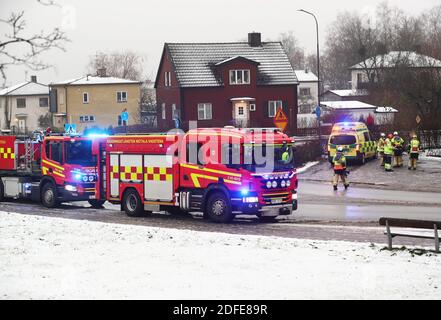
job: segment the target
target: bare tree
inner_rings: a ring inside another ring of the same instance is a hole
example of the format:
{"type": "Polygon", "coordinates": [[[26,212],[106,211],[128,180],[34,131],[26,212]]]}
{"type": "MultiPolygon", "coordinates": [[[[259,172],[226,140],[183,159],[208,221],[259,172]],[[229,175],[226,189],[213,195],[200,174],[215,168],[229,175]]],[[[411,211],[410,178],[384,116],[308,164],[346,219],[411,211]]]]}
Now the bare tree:
{"type": "MultiPolygon", "coordinates": [[[[0,25],[2,25],[2,32],[0,35],[0,73],[3,80],[3,85],[5,85],[7,79],[6,70],[11,66],[23,65],[35,71],[43,70],[51,67],[51,64],[41,60],[43,54],[52,49],[56,48],[64,51],[64,44],[69,41],[64,32],[57,28],[47,32],[41,31],[37,33],[30,32],[26,24],[25,13],[24,11],[10,13],[8,18],[0,18],[0,25]]],[[[6,128],[10,128],[10,114],[9,109],[5,104],[4,113],[6,121],[6,128]]],[[[36,0],[40,3],[46,6],[51,6],[56,4],[52,1],[48,1],[36,0]]]]}
{"type": "Polygon", "coordinates": [[[131,51],[126,51],[124,52],[110,52],[108,53],[100,52],[91,58],[88,67],[88,73],[94,74],[99,68],[106,68],[106,74],[110,76],[126,79],[142,81],[145,80],[143,62],[144,64],[144,58],[140,55],[131,51]]]}
{"type": "Polygon", "coordinates": [[[297,39],[294,35],[292,31],[288,31],[290,32],[280,34],[280,39],[279,39],[282,44],[289,59],[294,69],[305,69],[306,65],[305,64],[305,54],[304,49],[300,47],[297,39]]]}

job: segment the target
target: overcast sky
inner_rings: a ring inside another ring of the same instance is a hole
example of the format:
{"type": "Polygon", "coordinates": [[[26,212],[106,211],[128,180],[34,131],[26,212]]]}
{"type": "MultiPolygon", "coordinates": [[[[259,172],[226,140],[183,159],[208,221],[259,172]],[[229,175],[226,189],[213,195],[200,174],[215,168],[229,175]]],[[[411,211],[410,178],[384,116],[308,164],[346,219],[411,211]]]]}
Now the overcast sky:
{"type": "MultiPolygon", "coordinates": [[[[151,0],[147,1],[125,0],[55,0],[62,6],[58,7],[46,7],[39,4],[34,0],[0,0],[0,18],[6,18],[11,11],[24,10],[29,30],[38,31],[42,29],[49,30],[54,27],[61,27],[72,41],[66,45],[66,52],[54,50],[44,55],[43,59],[53,64],[54,68],[40,72],[28,71],[27,75],[37,74],[39,82],[47,83],[77,77],[86,73],[89,59],[98,51],[131,50],[145,56],[145,69],[148,76],[154,79],[164,42],[227,42],[245,39],[250,31],[261,32],[264,40],[278,40],[280,33],[292,30],[302,46],[309,52],[315,52],[315,25],[312,17],[298,12],[297,9],[302,8],[316,13],[320,24],[320,34],[323,41],[327,27],[337,16],[338,12],[347,11],[374,12],[375,6],[384,0],[336,0],[332,1],[314,0],[301,1],[297,0],[151,0]]],[[[390,5],[396,5],[409,13],[417,14],[434,6],[440,4],[440,0],[389,0],[390,5]]],[[[7,70],[8,86],[25,80],[25,68],[15,67],[7,70]]],[[[0,32],[5,33],[5,26],[0,23],[0,32]]]]}

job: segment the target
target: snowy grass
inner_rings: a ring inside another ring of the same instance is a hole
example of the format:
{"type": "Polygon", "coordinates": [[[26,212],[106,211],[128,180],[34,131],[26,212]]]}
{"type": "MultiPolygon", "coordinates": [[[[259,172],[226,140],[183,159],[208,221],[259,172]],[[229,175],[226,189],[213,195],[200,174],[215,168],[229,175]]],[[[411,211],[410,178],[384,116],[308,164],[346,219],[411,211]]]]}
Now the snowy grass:
{"type": "Polygon", "coordinates": [[[127,225],[120,225],[0,212],[0,299],[130,299],[359,299],[441,299],[441,281],[439,275],[441,256],[428,254],[415,256],[406,251],[390,252],[381,250],[383,246],[331,241],[326,242],[255,236],[243,236],[127,225]]]}

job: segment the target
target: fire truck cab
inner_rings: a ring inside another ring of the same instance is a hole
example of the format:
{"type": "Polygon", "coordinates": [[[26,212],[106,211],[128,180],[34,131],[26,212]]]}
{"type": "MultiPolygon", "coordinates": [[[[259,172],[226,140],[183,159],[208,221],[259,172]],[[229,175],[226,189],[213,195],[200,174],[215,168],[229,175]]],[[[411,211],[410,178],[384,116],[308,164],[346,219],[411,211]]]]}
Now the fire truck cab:
{"type": "Polygon", "coordinates": [[[98,200],[100,187],[98,169],[99,153],[97,140],[78,136],[70,136],[58,135],[45,136],[37,134],[32,137],[0,136],[0,201],[5,198],[24,199],[30,199],[41,202],[45,206],[51,208],[57,207],[61,202],[76,201],[89,201],[91,205],[97,207],[103,204],[103,200],[98,200]]]}
{"type": "Polygon", "coordinates": [[[107,174],[106,179],[106,197],[110,202],[121,204],[121,208],[130,216],[137,216],[146,211],[193,212],[203,212],[204,216],[215,222],[229,222],[237,215],[255,215],[263,219],[272,219],[280,215],[290,215],[297,207],[297,179],[294,164],[294,141],[277,129],[239,129],[228,127],[224,128],[191,130],[184,134],[172,134],[133,136],[115,136],[107,138],[105,147],[107,174]]]}

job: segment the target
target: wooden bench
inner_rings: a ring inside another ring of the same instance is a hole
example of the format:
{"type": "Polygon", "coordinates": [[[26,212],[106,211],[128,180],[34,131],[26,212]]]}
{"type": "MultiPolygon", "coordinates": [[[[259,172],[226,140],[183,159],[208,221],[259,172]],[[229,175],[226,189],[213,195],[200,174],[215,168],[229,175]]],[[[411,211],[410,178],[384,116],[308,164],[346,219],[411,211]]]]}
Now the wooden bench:
{"type": "Polygon", "coordinates": [[[412,220],[406,219],[386,218],[382,218],[379,220],[379,224],[386,227],[385,235],[387,235],[388,239],[388,249],[392,250],[392,239],[399,236],[404,237],[408,237],[424,239],[433,239],[435,242],[435,251],[440,254],[440,243],[438,230],[441,230],[441,221],[412,220]],[[391,227],[405,228],[414,229],[419,229],[432,230],[435,232],[433,234],[425,233],[409,230],[400,230],[396,232],[391,232],[391,227]]]}

